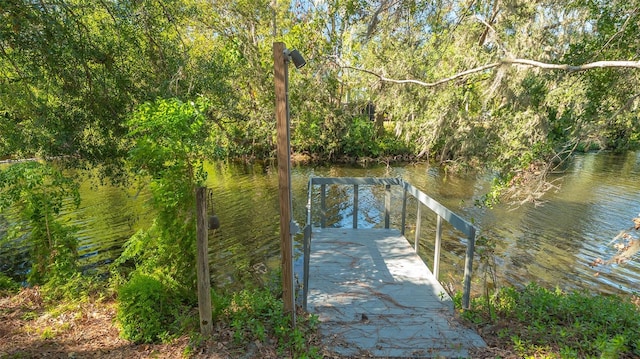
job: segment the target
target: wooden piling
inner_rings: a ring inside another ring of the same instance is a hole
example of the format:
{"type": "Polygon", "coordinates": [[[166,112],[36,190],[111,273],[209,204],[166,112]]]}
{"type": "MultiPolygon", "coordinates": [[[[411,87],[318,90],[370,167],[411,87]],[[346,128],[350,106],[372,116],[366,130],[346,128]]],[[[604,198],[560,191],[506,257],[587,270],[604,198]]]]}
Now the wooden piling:
{"type": "Polygon", "coordinates": [[[209,336],[213,333],[212,316],[211,289],[210,284],[210,277],[208,257],[208,232],[206,195],[207,187],[198,187],[196,190],[196,214],[197,220],[196,224],[197,248],[196,262],[197,278],[198,304],[201,334],[205,337],[209,336]]]}
{"type": "Polygon", "coordinates": [[[295,315],[293,281],[293,248],[291,234],[291,212],[290,165],[289,125],[287,107],[287,64],[284,53],[285,45],[281,42],[274,42],[273,47],[275,91],[275,109],[277,136],[277,153],[279,188],[280,224],[281,259],[283,294],[284,309],[286,313],[291,314],[292,322],[292,327],[295,326],[295,315]]]}

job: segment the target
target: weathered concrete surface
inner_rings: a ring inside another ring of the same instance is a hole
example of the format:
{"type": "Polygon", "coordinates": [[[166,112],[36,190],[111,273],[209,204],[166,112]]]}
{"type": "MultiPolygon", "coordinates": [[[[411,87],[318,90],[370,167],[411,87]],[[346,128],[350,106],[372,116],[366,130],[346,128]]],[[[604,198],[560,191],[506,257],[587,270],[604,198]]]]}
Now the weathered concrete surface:
{"type": "Polygon", "coordinates": [[[319,315],[320,329],[324,344],[331,350],[342,355],[370,354],[377,357],[404,357],[408,358],[437,357],[457,358],[468,357],[470,348],[487,346],[481,337],[471,329],[462,326],[454,320],[452,300],[399,231],[386,229],[314,229],[311,245],[309,276],[308,311],[319,315]]]}

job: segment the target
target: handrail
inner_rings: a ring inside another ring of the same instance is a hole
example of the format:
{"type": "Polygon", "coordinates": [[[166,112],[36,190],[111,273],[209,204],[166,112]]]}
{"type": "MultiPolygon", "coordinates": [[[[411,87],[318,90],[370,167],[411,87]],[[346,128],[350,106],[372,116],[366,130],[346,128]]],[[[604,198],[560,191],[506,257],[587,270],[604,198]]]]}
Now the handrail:
{"type": "Polygon", "coordinates": [[[412,185],[399,178],[351,177],[310,177],[308,185],[307,214],[307,221],[304,230],[303,307],[306,311],[307,305],[309,270],[309,260],[312,231],[312,214],[313,206],[312,202],[313,186],[321,185],[321,228],[326,227],[326,185],[353,185],[354,189],[353,204],[354,202],[353,228],[357,228],[358,190],[360,185],[385,185],[385,228],[388,229],[390,225],[391,199],[390,186],[401,186],[403,190],[401,227],[401,232],[403,236],[406,220],[407,193],[413,196],[418,202],[416,224],[416,233],[414,243],[414,250],[418,253],[421,221],[421,206],[427,207],[437,215],[435,250],[434,256],[433,273],[437,281],[439,274],[439,270],[442,224],[442,219],[450,223],[453,227],[466,235],[467,241],[467,247],[465,257],[465,263],[462,305],[465,309],[469,309],[472,269],[475,246],[476,228],[464,219],[412,185]]]}
{"type": "Polygon", "coordinates": [[[311,180],[308,185],[308,189],[307,206],[306,205],[307,213],[306,223],[303,232],[304,236],[303,243],[303,256],[304,254],[303,263],[303,307],[306,312],[307,306],[309,276],[310,244],[312,232],[312,200],[313,186],[311,180]]]}

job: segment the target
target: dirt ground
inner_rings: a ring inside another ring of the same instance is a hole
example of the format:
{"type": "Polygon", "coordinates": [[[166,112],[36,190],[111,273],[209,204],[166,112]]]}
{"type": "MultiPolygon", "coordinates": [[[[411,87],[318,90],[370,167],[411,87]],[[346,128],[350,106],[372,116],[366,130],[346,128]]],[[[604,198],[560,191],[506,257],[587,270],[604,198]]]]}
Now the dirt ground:
{"type": "MultiPolygon", "coordinates": [[[[225,328],[216,328],[215,339],[194,348],[190,345],[188,337],[181,337],[168,344],[134,344],[119,337],[119,331],[115,322],[116,306],[114,301],[86,302],[58,308],[45,308],[37,287],[23,290],[16,295],[0,297],[0,358],[121,358],[196,358],[219,359],[280,358],[274,346],[254,343],[240,350],[229,345],[232,335],[225,328]]],[[[472,358],[511,358],[510,353],[491,346],[491,341],[487,340],[491,347],[472,353],[472,358]]],[[[329,353],[325,353],[325,358],[344,359],[329,353]]],[[[359,358],[369,357],[364,355],[359,358]]]]}
{"type": "Polygon", "coordinates": [[[136,345],[120,338],[118,329],[115,324],[116,307],[114,302],[82,303],[66,308],[59,308],[60,314],[55,314],[58,310],[45,310],[38,288],[24,289],[19,294],[12,296],[4,296],[0,298],[0,358],[152,358],[180,358],[188,340],[184,338],[170,344],[136,345]]]}

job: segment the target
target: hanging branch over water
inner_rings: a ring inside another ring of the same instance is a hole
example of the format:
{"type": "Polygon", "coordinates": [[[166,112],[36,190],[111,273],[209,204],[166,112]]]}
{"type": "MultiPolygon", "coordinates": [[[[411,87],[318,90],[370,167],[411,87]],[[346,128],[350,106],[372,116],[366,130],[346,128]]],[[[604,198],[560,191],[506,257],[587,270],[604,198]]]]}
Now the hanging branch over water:
{"type": "Polygon", "coordinates": [[[571,72],[577,72],[599,68],[635,68],[640,69],[640,61],[598,61],[580,65],[557,64],[547,63],[526,59],[502,59],[502,60],[460,72],[449,77],[432,82],[428,82],[412,79],[404,79],[404,80],[388,78],[381,74],[370,70],[347,65],[340,65],[341,68],[354,70],[362,72],[378,77],[381,81],[400,84],[415,84],[427,87],[435,87],[454,80],[476,73],[502,66],[509,66],[520,65],[540,68],[544,70],[557,70],[571,72]]]}
{"type": "MultiPolygon", "coordinates": [[[[607,261],[600,258],[595,259],[590,265],[592,267],[596,267],[601,265],[622,264],[629,260],[640,251],[640,238],[638,238],[638,232],[640,229],[640,213],[637,217],[632,219],[633,224],[630,228],[623,230],[609,242],[609,245],[613,244],[614,248],[618,250],[617,254],[607,261]]],[[[598,276],[600,272],[597,272],[593,275],[598,276]]]]}

